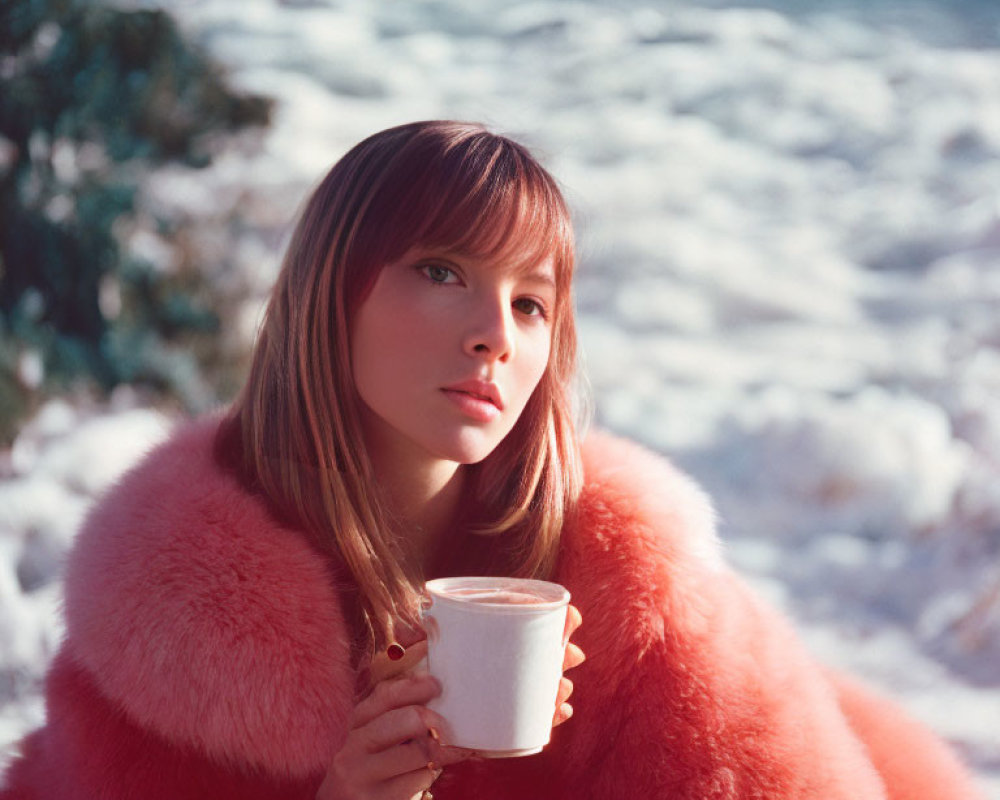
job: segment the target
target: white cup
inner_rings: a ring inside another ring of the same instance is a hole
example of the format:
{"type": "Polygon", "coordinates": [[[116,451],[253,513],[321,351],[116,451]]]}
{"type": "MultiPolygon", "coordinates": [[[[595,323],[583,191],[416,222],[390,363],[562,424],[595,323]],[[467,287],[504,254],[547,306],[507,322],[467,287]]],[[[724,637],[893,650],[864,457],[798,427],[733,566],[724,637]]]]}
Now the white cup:
{"type": "Polygon", "coordinates": [[[539,752],[549,740],[564,656],[563,636],[570,593],[558,584],[537,580],[490,577],[458,577],[432,580],[426,583],[427,602],[423,616],[428,638],[428,670],[441,684],[443,692],[428,705],[446,720],[445,743],[475,750],[488,757],[521,756],[539,752]]]}

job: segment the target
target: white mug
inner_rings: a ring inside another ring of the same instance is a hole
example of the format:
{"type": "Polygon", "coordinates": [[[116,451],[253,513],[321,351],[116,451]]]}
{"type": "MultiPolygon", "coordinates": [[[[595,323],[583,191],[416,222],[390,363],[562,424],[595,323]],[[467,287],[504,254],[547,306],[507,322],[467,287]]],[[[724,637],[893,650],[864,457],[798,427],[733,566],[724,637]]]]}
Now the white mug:
{"type": "Polygon", "coordinates": [[[447,725],[444,735],[445,744],[474,749],[489,757],[521,756],[539,752],[549,741],[564,656],[563,636],[570,593],[558,584],[538,580],[491,577],[460,577],[431,580],[425,586],[426,595],[424,621],[428,639],[428,670],[442,685],[442,693],[428,705],[443,717],[447,725]]]}

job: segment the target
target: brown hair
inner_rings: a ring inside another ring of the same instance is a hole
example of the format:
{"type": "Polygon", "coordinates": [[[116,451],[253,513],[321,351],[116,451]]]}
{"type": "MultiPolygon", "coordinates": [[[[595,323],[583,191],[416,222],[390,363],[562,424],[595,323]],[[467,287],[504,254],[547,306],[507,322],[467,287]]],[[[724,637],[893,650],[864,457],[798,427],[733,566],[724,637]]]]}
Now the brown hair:
{"type": "Polygon", "coordinates": [[[574,256],[570,215],[555,181],[521,145],[474,124],[434,121],[408,124],[379,132],[355,146],[329,171],[308,200],[290,242],[253,355],[250,374],[222,429],[236,438],[240,473],[347,568],[359,587],[359,615],[366,625],[368,645],[381,647],[391,638],[393,619],[415,622],[420,577],[407,573],[392,542],[390,519],[380,500],[361,432],[359,405],[351,368],[349,339],[354,313],[370,291],[380,269],[417,245],[484,257],[553,260],[557,289],[550,358],[545,373],[510,435],[482,462],[471,467],[470,482],[476,504],[475,531],[505,544],[485,548],[492,562],[477,569],[543,578],[552,572],[564,515],[579,493],[581,478],[571,389],[576,367],[576,338],[571,295],[574,256]]]}

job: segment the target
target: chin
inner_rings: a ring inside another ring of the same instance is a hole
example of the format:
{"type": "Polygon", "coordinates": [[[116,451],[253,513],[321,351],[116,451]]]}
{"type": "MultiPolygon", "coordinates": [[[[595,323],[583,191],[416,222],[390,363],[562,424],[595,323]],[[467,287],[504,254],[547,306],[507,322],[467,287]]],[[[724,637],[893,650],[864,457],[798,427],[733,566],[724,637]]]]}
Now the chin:
{"type": "Polygon", "coordinates": [[[466,433],[441,447],[438,452],[442,458],[464,465],[470,465],[479,463],[489,456],[499,445],[506,436],[488,435],[481,432],[475,432],[471,434],[466,433]]]}

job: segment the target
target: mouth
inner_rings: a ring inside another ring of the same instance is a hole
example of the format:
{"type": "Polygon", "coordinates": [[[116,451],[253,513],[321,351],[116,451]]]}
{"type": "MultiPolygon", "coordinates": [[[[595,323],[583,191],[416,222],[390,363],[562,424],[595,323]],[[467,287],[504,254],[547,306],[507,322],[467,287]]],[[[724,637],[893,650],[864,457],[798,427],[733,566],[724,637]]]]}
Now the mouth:
{"type": "Polygon", "coordinates": [[[476,393],[450,389],[446,389],[445,391],[464,395],[476,401],[487,403],[499,408],[496,402],[490,397],[476,393]]]}
{"type": "Polygon", "coordinates": [[[486,423],[495,420],[503,410],[504,406],[499,390],[494,384],[480,381],[470,381],[441,388],[442,393],[452,402],[463,415],[477,422],[486,423]]]}
{"type": "Polygon", "coordinates": [[[467,381],[462,383],[441,388],[445,393],[466,395],[471,400],[493,405],[499,412],[505,408],[498,387],[493,383],[482,381],[467,381]]]}

